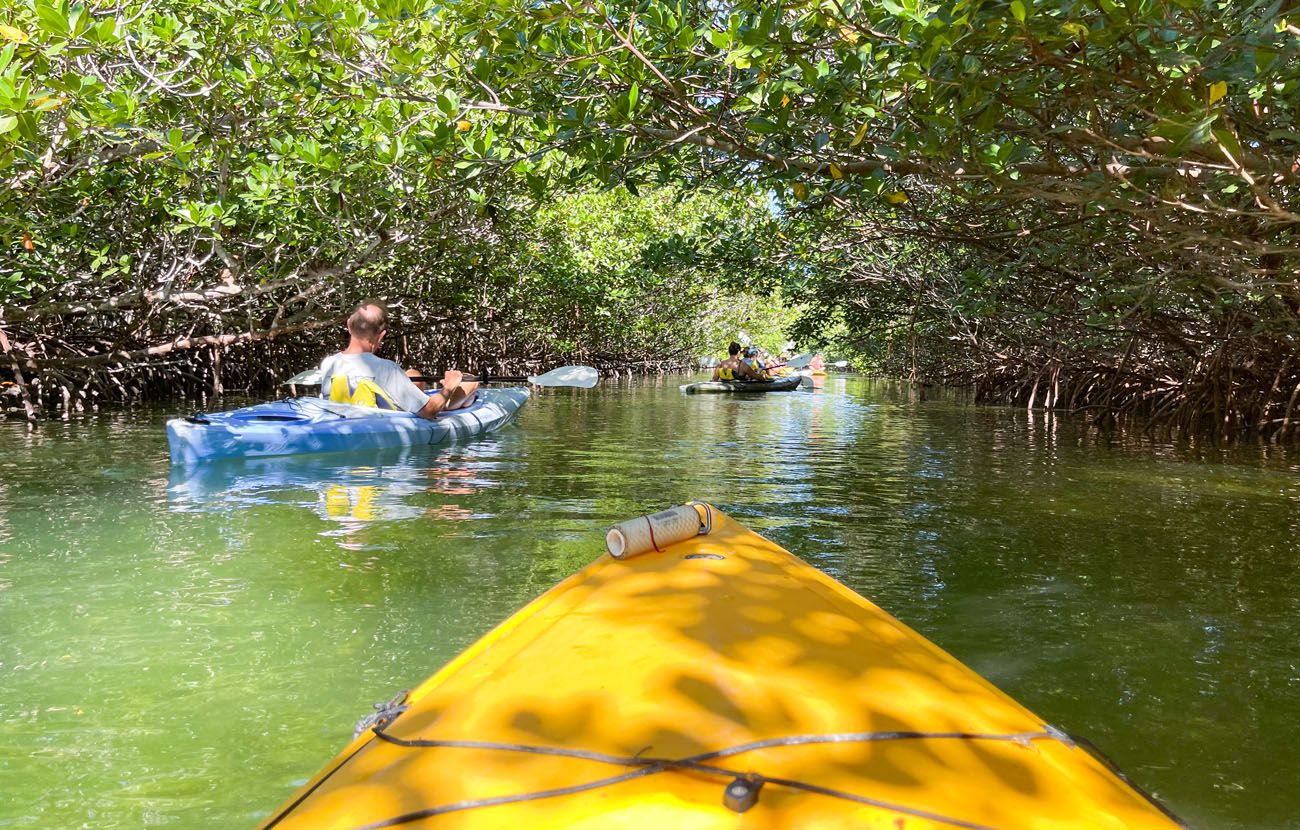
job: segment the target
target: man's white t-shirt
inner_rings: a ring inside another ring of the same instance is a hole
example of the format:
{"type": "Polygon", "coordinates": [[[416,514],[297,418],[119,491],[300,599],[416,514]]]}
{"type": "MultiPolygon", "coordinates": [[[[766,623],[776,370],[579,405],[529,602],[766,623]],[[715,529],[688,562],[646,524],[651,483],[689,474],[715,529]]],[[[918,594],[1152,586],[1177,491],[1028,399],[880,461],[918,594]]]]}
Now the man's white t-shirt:
{"type": "Polygon", "coordinates": [[[350,389],[354,389],[358,379],[366,378],[378,385],[399,408],[409,412],[419,412],[429,400],[428,395],[417,387],[397,364],[368,352],[354,354],[338,353],[326,358],[321,365],[322,376],[321,396],[328,398],[331,392],[332,376],[337,375],[348,377],[350,389]]]}

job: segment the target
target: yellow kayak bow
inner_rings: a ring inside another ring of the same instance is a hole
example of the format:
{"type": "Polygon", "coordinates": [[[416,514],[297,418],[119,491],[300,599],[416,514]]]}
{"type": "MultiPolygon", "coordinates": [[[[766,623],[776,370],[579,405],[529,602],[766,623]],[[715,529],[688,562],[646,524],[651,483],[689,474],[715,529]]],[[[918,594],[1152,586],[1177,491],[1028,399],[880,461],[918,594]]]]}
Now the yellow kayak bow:
{"type": "Polygon", "coordinates": [[[372,730],[362,733],[262,826],[266,828],[577,828],[671,830],[730,828],[1173,828],[1181,825],[1109,767],[920,635],[851,590],[719,512],[700,506],[702,518],[711,518],[711,532],[622,560],[604,555],[509,618],[415,689],[372,730]]]}

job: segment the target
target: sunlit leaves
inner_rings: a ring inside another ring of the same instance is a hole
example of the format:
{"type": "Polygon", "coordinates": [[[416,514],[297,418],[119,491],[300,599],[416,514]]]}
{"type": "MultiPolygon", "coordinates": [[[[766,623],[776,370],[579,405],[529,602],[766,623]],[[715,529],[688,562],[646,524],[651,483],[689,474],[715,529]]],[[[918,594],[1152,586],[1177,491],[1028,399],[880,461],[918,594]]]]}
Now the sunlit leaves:
{"type": "Polygon", "coordinates": [[[405,201],[427,199],[444,181],[463,174],[446,161],[448,154],[500,157],[503,145],[489,128],[461,147],[451,140],[460,105],[454,88],[438,100],[421,75],[445,53],[432,45],[420,21],[433,9],[428,3],[395,3],[390,18],[359,3],[324,0],[304,5],[235,0],[223,3],[130,5],[113,15],[95,19],[83,6],[55,0],[30,0],[0,29],[0,176],[25,195],[0,214],[0,238],[11,238],[14,227],[31,216],[77,216],[77,222],[49,222],[49,257],[27,265],[72,275],[79,266],[86,234],[101,234],[125,249],[148,244],[162,227],[191,238],[202,252],[206,238],[248,232],[260,239],[300,239],[320,235],[326,249],[348,250],[348,233],[340,234],[340,205],[362,217],[389,216],[405,201]],[[98,227],[116,215],[126,228],[98,227]],[[159,210],[175,218],[174,224],[158,222],[159,210]]]}
{"type": "Polygon", "coordinates": [[[19,43],[26,43],[29,39],[27,33],[15,27],[5,24],[0,24],[0,36],[7,40],[19,43]]]}

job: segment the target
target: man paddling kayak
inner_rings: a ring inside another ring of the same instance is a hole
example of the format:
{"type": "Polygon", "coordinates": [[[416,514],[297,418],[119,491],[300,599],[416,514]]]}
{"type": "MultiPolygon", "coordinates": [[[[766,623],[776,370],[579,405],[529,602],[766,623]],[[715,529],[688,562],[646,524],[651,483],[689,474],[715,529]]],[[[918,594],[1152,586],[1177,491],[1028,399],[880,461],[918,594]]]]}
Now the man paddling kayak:
{"type": "Polygon", "coordinates": [[[462,408],[472,403],[478,382],[462,382],[462,372],[449,368],[441,381],[439,390],[430,395],[423,392],[395,362],[375,356],[386,332],[387,314],[385,305],[377,300],[366,300],[359,303],[346,322],[350,340],[346,349],[322,361],[321,395],[334,401],[405,410],[428,419],[436,417],[440,412],[462,408]]]}

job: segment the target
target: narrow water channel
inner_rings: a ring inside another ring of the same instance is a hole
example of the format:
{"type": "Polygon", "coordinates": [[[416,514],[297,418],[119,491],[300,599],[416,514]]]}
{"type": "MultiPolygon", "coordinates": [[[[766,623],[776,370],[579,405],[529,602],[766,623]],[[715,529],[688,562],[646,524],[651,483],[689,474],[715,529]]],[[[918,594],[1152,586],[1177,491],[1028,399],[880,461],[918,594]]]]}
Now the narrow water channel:
{"type": "Polygon", "coordinates": [[[1089,738],[1195,828],[1300,828],[1300,454],[1256,446],[1221,448],[1105,440],[1073,420],[915,397],[887,384],[836,376],[823,391],[743,398],[680,395],[675,378],[537,394],[514,426],[482,440],[412,453],[266,460],[178,476],[169,470],[161,407],[51,424],[32,436],[16,422],[0,422],[0,828],[238,827],[254,825],[340,748],[371,705],[411,686],[517,608],[600,553],[602,530],[617,520],[691,498],[708,500],[864,594],[948,650],[1049,721],[1089,738]]]}

